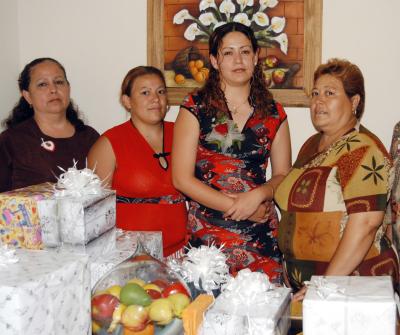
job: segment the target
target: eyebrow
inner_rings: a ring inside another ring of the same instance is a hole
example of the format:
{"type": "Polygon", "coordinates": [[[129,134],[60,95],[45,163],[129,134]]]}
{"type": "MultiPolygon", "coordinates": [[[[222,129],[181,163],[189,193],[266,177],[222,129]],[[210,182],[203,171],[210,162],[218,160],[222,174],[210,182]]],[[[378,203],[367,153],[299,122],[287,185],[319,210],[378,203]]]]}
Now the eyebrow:
{"type": "Polygon", "coordinates": [[[221,48],[221,51],[225,49],[240,49],[247,48],[251,48],[251,47],[250,43],[249,45],[239,46],[241,47],[232,46],[228,46],[221,48]]]}

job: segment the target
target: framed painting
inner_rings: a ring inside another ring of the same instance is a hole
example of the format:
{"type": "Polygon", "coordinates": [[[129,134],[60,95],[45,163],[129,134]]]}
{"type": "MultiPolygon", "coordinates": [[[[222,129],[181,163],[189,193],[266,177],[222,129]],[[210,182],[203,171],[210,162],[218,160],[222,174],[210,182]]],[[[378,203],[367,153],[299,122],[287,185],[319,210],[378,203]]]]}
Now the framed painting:
{"type": "Polygon", "coordinates": [[[321,62],[322,0],[156,0],[147,0],[147,63],[162,69],[166,78],[170,105],[179,105],[187,94],[195,88],[201,86],[207,78],[210,65],[208,59],[208,38],[214,29],[225,22],[234,20],[251,26],[254,31],[260,47],[259,62],[263,68],[267,83],[276,100],[289,107],[308,107],[313,72],[321,62]]]}

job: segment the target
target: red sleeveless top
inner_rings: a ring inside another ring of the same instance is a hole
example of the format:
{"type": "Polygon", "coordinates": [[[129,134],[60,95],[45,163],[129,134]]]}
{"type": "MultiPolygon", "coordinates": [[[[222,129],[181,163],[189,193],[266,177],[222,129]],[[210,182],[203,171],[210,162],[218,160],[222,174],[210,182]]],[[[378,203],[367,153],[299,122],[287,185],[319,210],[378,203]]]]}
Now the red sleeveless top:
{"type": "MultiPolygon", "coordinates": [[[[103,136],[107,137],[111,144],[116,158],[116,166],[113,177],[112,188],[116,190],[117,196],[117,211],[116,215],[117,227],[127,230],[144,231],[162,231],[164,251],[164,256],[168,256],[183,247],[186,241],[186,231],[187,213],[184,198],[172,185],[170,156],[165,157],[169,164],[169,168],[165,171],[160,165],[158,159],[153,157],[155,153],[151,147],[130,120],[105,132],[103,136]]],[[[164,121],[164,152],[171,152],[173,132],[173,123],[164,121]]]]}

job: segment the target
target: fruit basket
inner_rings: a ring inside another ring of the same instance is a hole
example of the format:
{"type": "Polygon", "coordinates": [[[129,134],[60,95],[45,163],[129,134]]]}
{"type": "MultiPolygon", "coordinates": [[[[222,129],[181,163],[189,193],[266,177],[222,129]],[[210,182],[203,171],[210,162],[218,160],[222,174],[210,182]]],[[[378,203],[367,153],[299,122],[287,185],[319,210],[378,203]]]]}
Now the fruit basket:
{"type": "Polygon", "coordinates": [[[183,310],[191,301],[190,293],[186,285],[175,272],[171,270],[163,263],[146,254],[140,254],[122,263],[105,275],[93,288],[91,304],[92,308],[92,333],[98,335],[178,335],[183,334],[181,315],[183,310]]]}

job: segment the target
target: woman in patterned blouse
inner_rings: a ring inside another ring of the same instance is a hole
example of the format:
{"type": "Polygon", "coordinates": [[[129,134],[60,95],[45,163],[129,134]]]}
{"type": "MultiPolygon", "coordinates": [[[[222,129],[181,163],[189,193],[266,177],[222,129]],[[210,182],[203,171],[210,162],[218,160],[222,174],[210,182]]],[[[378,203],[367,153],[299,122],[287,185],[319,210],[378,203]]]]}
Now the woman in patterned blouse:
{"type": "Polygon", "coordinates": [[[309,280],[312,275],[359,275],[368,276],[391,275],[395,285],[398,281],[398,261],[391,242],[385,235],[386,225],[382,225],[389,187],[389,172],[391,161],[386,149],[378,138],[358,123],[364,111],[365,95],[363,77],[359,67],[345,60],[333,59],[320,66],[314,74],[314,86],[311,96],[311,120],[318,133],[308,139],[301,149],[292,169],[278,188],[275,197],[283,215],[279,225],[279,246],[284,255],[286,269],[290,286],[299,291],[294,298],[302,301],[306,290],[303,286],[304,281],[309,280]]]}

